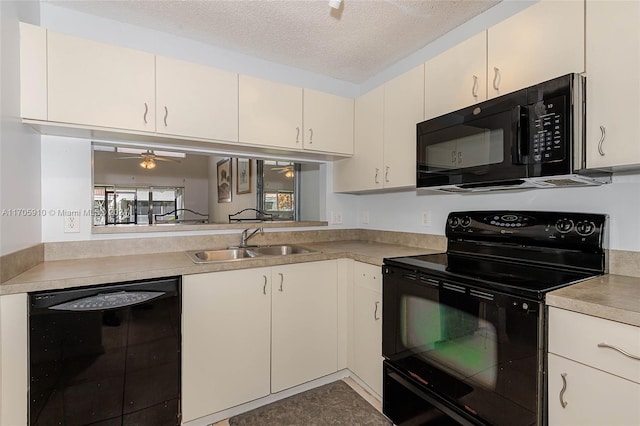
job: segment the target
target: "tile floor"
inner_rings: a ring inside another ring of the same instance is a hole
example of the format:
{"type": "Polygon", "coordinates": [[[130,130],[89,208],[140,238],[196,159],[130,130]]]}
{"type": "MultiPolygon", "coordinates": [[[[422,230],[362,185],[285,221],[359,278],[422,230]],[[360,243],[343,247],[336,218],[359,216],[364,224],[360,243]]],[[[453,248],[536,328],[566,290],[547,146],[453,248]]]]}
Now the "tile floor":
{"type": "MultiPolygon", "coordinates": [[[[368,402],[375,408],[380,412],[382,412],[381,400],[380,401],[369,393],[363,388],[359,385],[352,379],[352,378],[348,377],[342,380],[349,385],[353,389],[368,402]]],[[[228,418],[211,425],[209,426],[229,426],[228,418]]]]}

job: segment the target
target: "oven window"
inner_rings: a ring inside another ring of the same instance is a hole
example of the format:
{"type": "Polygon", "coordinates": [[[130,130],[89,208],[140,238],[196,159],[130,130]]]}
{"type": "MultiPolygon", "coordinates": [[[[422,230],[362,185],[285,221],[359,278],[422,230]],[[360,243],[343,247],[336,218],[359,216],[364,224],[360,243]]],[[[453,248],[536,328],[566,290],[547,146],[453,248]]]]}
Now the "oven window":
{"type": "Polygon", "coordinates": [[[469,380],[488,389],[495,389],[497,376],[498,352],[497,328],[485,318],[487,309],[476,316],[456,308],[413,296],[404,296],[402,300],[402,308],[404,320],[402,324],[402,343],[403,347],[420,348],[418,356],[435,364],[442,369],[462,380],[469,380]]]}

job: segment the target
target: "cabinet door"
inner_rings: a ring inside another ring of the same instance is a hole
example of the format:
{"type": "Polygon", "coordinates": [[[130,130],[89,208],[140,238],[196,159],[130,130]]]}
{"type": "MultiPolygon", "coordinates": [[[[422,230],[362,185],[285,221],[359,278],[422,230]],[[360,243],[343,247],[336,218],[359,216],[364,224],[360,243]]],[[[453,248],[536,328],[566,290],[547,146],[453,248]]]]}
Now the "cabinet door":
{"type": "Polygon", "coordinates": [[[271,369],[271,392],[277,392],[337,371],[337,261],[323,261],[310,263],[287,265],[272,268],[273,295],[272,300],[272,346],[271,369]]]}
{"type": "Polygon", "coordinates": [[[378,395],[382,395],[382,357],[381,353],[382,337],[382,291],[381,287],[382,281],[379,267],[355,262],[354,272],[353,339],[353,364],[352,369],[355,374],[375,391],[378,395]]]}
{"type": "Polygon", "coordinates": [[[198,64],[191,63],[156,55],[156,94],[157,132],[181,136],[232,141],[238,141],[238,78],[237,74],[198,64]]]}
{"type": "Polygon", "coordinates": [[[587,71],[587,168],[628,165],[640,163],[640,143],[637,138],[640,133],[640,65],[640,3],[636,1],[590,1],[586,3],[587,34],[586,49],[587,71]]]}
{"type": "Polygon", "coordinates": [[[415,187],[416,181],[416,124],[424,120],[424,65],[421,65],[390,81],[384,85],[384,125],[383,129],[384,135],[383,156],[384,160],[383,183],[384,188],[415,187]]]}
{"type": "Polygon", "coordinates": [[[548,359],[548,406],[549,424],[556,426],[587,426],[591,425],[626,426],[640,424],[640,385],[635,383],[550,353],[548,359]],[[567,406],[562,407],[560,394],[567,406]],[[562,394],[565,383],[566,387],[562,394]]]}
{"type": "Polygon", "coordinates": [[[303,132],[302,123],[302,88],[256,78],[244,75],[239,75],[239,141],[245,143],[293,149],[302,149],[303,132]]]}
{"type": "Polygon", "coordinates": [[[20,22],[20,75],[21,117],[30,119],[47,120],[47,30],[41,27],[20,22]]]}
{"type": "Polygon", "coordinates": [[[425,63],[425,120],[486,100],[487,95],[486,80],[486,49],[487,37],[485,30],[437,56],[425,63]]]}
{"type": "Polygon", "coordinates": [[[269,268],[260,268],[185,276],[183,280],[183,299],[182,396],[183,420],[188,421],[268,395],[270,391],[270,331],[271,277],[269,268]]]}
{"type": "Polygon", "coordinates": [[[155,58],[152,54],[65,35],[48,31],[48,121],[85,125],[144,131],[155,131],[155,58]]]}
{"type": "Polygon", "coordinates": [[[303,115],[304,131],[304,148],[308,150],[345,154],[353,154],[354,122],[354,99],[345,98],[309,89],[304,89],[303,115]]]}
{"type": "Polygon", "coordinates": [[[519,13],[490,28],[488,32],[488,97],[492,98],[573,72],[579,73],[584,72],[584,1],[564,1],[542,0],[519,13]]]}
{"type": "Polygon", "coordinates": [[[334,192],[356,192],[382,188],[383,164],[383,128],[384,106],[384,85],[379,87],[361,96],[355,100],[354,133],[354,154],[352,158],[337,161],[333,162],[334,192]]]}

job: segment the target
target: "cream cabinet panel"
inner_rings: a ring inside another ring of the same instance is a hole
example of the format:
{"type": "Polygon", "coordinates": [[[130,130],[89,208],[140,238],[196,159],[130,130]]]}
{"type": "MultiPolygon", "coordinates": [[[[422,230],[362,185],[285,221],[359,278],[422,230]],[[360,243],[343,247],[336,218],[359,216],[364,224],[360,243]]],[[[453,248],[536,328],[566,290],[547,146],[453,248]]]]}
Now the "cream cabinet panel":
{"type": "Polygon", "coordinates": [[[302,149],[303,145],[302,108],[303,95],[302,88],[243,75],[239,75],[239,138],[240,142],[258,145],[264,145],[292,149],[302,149]]]}
{"type": "Polygon", "coordinates": [[[183,295],[182,398],[183,420],[188,421],[213,413],[268,395],[270,391],[270,338],[271,282],[270,267],[185,276],[183,280],[183,295]]]}
{"type": "Polygon", "coordinates": [[[383,182],[384,188],[416,187],[416,124],[424,120],[424,64],[415,68],[388,82],[384,86],[384,100],[383,157],[384,161],[383,182]]]}
{"type": "Polygon", "coordinates": [[[353,192],[383,188],[383,131],[384,109],[384,85],[379,87],[361,96],[355,100],[354,135],[354,157],[333,162],[334,182],[334,192],[353,192]]]}
{"type": "Polygon", "coordinates": [[[323,261],[310,263],[286,265],[272,268],[272,331],[271,364],[271,392],[277,392],[337,371],[337,338],[337,261],[323,261]]]}
{"type": "Polygon", "coordinates": [[[156,92],[157,132],[171,135],[232,141],[238,141],[238,74],[202,65],[156,55],[156,92]]]}
{"type": "Polygon", "coordinates": [[[354,148],[354,100],[309,89],[304,89],[303,116],[304,130],[303,145],[306,150],[345,154],[353,154],[354,148]]]}
{"type": "Polygon", "coordinates": [[[48,31],[48,121],[142,131],[155,131],[155,56],[152,54],[48,31]]]}
{"type": "Polygon", "coordinates": [[[487,96],[486,78],[487,62],[486,56],[487,42],[487,33],[483,31],[446,51],[425,63],[425,119],[433,118],[465,107],[486,100],[487,96]]]}
{"type": "Polygon", "coordinates": [[[587,0],[586,5],[586,26],[587,120],[586,136],[587,140],[587,168],[623,166],[633,164],[640,164],[640,87],[640,11],[640,1],[601,1],[587,0]]]}
{"type": "Polygon", "coordinates": [[[47,30],[44,28],[20,22],[20,71],[21,117],[30,119],[47,120],[47,30]]]}
{"type": "Polygon", "coordinates": [[[382,344],[382,279],[380,267],[362,263],[355,261],[354,270],[353,337],[353,364],[351,368],[355,374],[375,391],[378,395],[382,395],[382,356],[381,352],[382,344]]]}
{"type": "Polygon", "coordinates": [[[548,415],[549,425],[560,426],[603,426],[627,426],[640,424],[640,384],[635,383],[553,354],[549,354],[548,361],[548,415]]]}
{"type": "Polygon", "coordinates": [[[631,380],[640,383],[640,361],[630,358],[611,348],[615,347],[640,358],[640,328],[630,325],[607,320],[562,309],[549,307],[549,352],[557,354],[631,380]],[[589,329],[589,334],[583,331],[589,329]],[[611,347],[602,347],[607,344],[611,347]]]}
{"type": "Polygon", "coordinates": [[[488,98],[492,98],[573,72],[579,73],[584,72],[584,1],[564,1],[542,0],[519,13],[488,29],[488,98]]]}

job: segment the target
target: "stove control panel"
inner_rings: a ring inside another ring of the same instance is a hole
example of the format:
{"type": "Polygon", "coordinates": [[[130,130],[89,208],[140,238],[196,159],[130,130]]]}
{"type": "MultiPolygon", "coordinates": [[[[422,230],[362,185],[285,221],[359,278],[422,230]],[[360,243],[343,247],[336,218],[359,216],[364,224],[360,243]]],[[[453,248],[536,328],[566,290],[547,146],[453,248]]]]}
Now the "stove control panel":
{"type": "Polygon", "coordinates": [[[521,241],[527,244],[534,244],[549,246],[569,246],[574,245],[582,247],[591,244],[599,246],[605,237],[605,225],[607,221],[607,215],[584,213],[550,212],[518,211],[467,211],[450,213],[446,225],[446,234],[449,239],[459,240],[496,241],[517,243],[521,241]]]}

